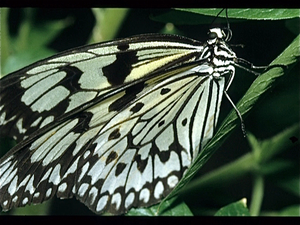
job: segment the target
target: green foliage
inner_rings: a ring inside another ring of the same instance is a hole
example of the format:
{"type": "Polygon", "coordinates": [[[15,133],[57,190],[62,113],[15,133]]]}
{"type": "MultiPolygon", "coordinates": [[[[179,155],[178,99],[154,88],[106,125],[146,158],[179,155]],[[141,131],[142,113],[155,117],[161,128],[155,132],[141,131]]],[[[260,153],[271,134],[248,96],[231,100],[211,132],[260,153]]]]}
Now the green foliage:
{"type": "MultiPolygon", "coordinates": [[[[299,16],[299,9],[251,9],[247,8],[249,9],[228,9],[228,17],[232,19],[239,19],[258,20],[280,20],[298,18],[299,16]]],[[[212,9],[209,8],[205,9],[177,9],[184,11],[199,14],[210,16],[215,16],[223,9],[212,9]]],[[[219,16],[225,18],[226,18],[226,14],[224,12],[219,16]]]]}
{"type": "MultiPolygon", "coordinates": [[[[211,23],[213,18],[223,9],[219,8],[210,8],[200,9],[180,8],[175,10],[162,13],[160,12],[155,12],[152,14],[152,18],[157,21],[166,21],[171,22],[175,24],[202,24],[211,23]]],[[[228,9],[228,18],[230,18],[230,22],[235,22],[245,20],[283,20],[299,18],[299,9],[228,9]]],[[[218,16],[225,19],[221,22],[225,22],[226,15],[224,11],[218,16]]]]}
{"type": "Polygon", "coordinates": [[[132,216],[193,216],[193,214],[185,203],[176,198],[172,198],[172,199],[167,200],[161,205],[158,204],[148,208],[142,208],[132,209],[125,215],[132,216]]]}
{"type": "MultiPolygon", "coordinates": [[[[226,107],[226,98],[223,99],[219,125],[216,133],[212,140],[208,143],[175,189],[162,203],[147,209],[133,209],[127,215],[170,215],[183,216],[200,215],[233,216],[256,215],[299,216],[299,138],[299,58],[300,53],[299,26],[299,9],[228,9],[228,17],[234,37],[243,37],[243,33],[251,31],[244,39],[237,39],[232,44],[246,44],[244,49],[236,48],[240,52],[253,52],[255,63],[271,66],[253,81],[250,75],[238,69],[229,93],[244,118],[248,137],[243,139],[239,120],[234,109],[229,113],[227,108],[232,109],[230,105],[226,107]],[[246,206],[246,198],[250,205],[246,206]]],[[[9,9],[1,8],[1,74],[3,75],[23,67],[33,62],[51,55],[58,51],[66,49],[68,42],[82,36],[87,32],[85,42],[78,42],[74,47],[87,43],[148,32],[157,32],[165,30],[165,23],[170,22],[176,25],[169,33],[179,33],[193,38],[205,33],[213,21],[221,23],[221,27],[226,25],[225,12],[220,13],[220,18],[214,19],[221,9],[188,9],[166,10],[112,10],[86,9],[81,12],[65,10],[65,14],[56,17],[40,19],[40,9],[9,9]],[[89,31],[84,31],[83,27],[77,27],[77,20],[87,19],[88,12],[95,20],[85,22],[94,24],[89,31]],[[22,18],[16,26],[11,17],[16,12],[22,14],[22,18]],[[56,43],[61,43],[56,49],[51,47],[56,43]],[[62,39],[64,32],[68,34],[66,39],[62,39]],[[18,28],[12,32],[12,26],[18,28]],[[72,29],[77,32],[69,33],[72,29]],[[148,15],[154,20],[149,20],[148,15]],[[114,28],[110,29],[112,23],[114,28]]],[[[8,214],[25,215],[40,214],[51,215],[61,200],[54,203],[48,202],[40,205],[11,210],[8,214]]],[[[86,208],[79,203],[76,207],[77,211],[70,207],[64,207],[60,214],[76,214],[86,208]]],[[[196,39],[205,41],[205,36],[196,39]]],[[[244,58],[253,62],[246,54],[244,58]]],[[[49,13],[55,14],[55,10],[49,13]]]]}
{"type": "Polygon", "coordinates": [[[215,216],[250,216],[250,214],[246,204],[246,199],[242,199],[242,200],[232,203],[224,207],[223,207],[216,212],[215,216]]]}
{"type": "MultiPolygon", "coordinates": [[[[66,28],[71,23],[70,19],[58,20],[44,22],[43,24],[35,24],[34,18],[36,10],[31,8],[27,8],[23,10],[24,18],[20,24],[16,36],[9,36],[8,26],[2,27],[2,40],[5,44],[5,53],[2,49],[1,55],[8,56],[1,59],[3,63],[1,74],[5,74],[11,72],[26,66],[42,58],[53,55],[56,52],[46,47],[48,46],[46,45],[53,40],[57,36],[61,30],[66,28]]],[[[1,20],[8,21],[8,9],[2,8],[2,16],[1,20]]]]}

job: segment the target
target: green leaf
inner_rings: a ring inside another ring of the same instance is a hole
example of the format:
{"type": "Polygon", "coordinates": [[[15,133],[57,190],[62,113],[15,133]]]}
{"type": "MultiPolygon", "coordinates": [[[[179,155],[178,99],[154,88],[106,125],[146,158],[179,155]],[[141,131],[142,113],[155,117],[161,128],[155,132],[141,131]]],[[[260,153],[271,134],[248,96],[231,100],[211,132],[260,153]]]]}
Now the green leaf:
{"type": "Polygon", "coordinates": [[[38,49],[39,47],[44,46],[45,46],[53,40],[62,30],[66,28],[72,23],[72,19],[70,18],[65,18],[67,19],[53,21],[43,22],[45,23],[35,26],[34,25],[34,29],[31,29],[30,32],[28,39],[29,39],[27,49],[32,48],[38,49]]]}
{"type": "Polygon", "coordinates": [[[38,51],[36,51],[33,49],[24,51],[16,52],[15,54],[11,55],[7,58],[5,63],[3,66],[2,70],[3,74],[7,74],[11,72],[15,71],[31,64],[39,60],[55,54],[55,51],[49,49],[45,47],[40,47],[38,51]]]}
{"type": "Polygon", "coordinates": [[[250,216],[249,210],[248,209],[246,205],[246,199],[244,198],[239,201],[232,203],[224,207],[223,207],[216,212],[215,216],[250,216]]]}
{"type": "MultiPolygon", "coordinates": [[[[36,9],[28,8],[23,10],[25,15],[21,23],[16,37],[11,37],[7,38],[8,33],[7,29],[4,29],[4,36],[6,41],[4,42],[5,46],[2,45],[6,52],[1,51],[2,56],[6,57],[0,61],[4,64],[1,71],[2,74],[6,74],[19,69],[28,65],[43,58],[53,55],[56,52],[45,47],[61,32],[61,30],[67,27],[71,24],[72,20],[68,18],[61,20],[39,23],[34,22],[35,13],[36,9]]],[[[5,12],[8,13],[7,10],[3,12],[5,12]]]]}
{"type": "Polygon", "coordinates": [[[142,208],[132,209],[125,215],[132,216],[181,216],[193,216],[192,212],[190,210],[186,204],[184,202],[180,201],[176,198],[172,198],[172,199],[165,201],[163,205],[158,204],[148,208],[142,208]]]}
{"type": "MultiPolygon", "coordinates": [[[[165,23],[169,22],[178,25],[188,25],[186,24],[194,25],[205,24],[209,24],[215,19],[212,17],[207,15],[195,13],[193,12],[183,10],[179,10],[175,9],[177,10],[152,11],[154,12],[149,16],[152,20],[160,22],[165,23]]],[[[217,13],[213,16],[216,16],[218,12],[215,12],[217,13]]]]}
{"type": "MultiPolygon", "coordinates": [[[[227,10],[228,12],[228,18],[242,19],[261,20],[282,20],[294,18],[299,18],[300,16],[300,10],[298,9],[248,9],[231,9],[231,8],[227,10]]],[[[212,16],[216,16],[222,9],[218,8],[214,9],[210,9],[209,8],[205,9],[176,9],[179,10],[205,15],[212,16]]],[[[218,16],[226,18],[226,16],[225,12],[223,12],[218,16]]]]}
{"type": "Polygon", "coordinates": [[[260,166],[260,173],[262,173],[264,175],[270,175],[278,173],[282,171],[283,171],[294,168],[293,167],[293,162],[290,161],[286,159],[273,159],[269,161],[271,162],[264,163],[264,164],[260,166]]]}
{"type": "Polygon", "coordinates": [[[65,28],[69,26],[72,22],[72,18],[67,18],[63,20],[47,21],[40,23],[36,22],[35,19],[36,9],[30,8],[26,8],[22,11],[24,11],[25,16],[20,25],[16,39],[14,39],[13,43],[15,51],[19,52],[28,51],[33,50],[31,49],[39,50],[40,47],[44,47],[51,41],[65,28]]]}
{"type": "MultiPolygon", "coordinates": [[[[220,12],[222,13],[217,18],[226,24],[226,14],[224,9],[223,13],[221,8],[206,8],[202,9],[196,8],[177,8],[173,10],[163,11],[158,13],[154,12],[151,18],[156,21],[165,22],[171,22],[178,25],[183,24],[211,24],[220,12]]],[[[283,20],[296,18],[300,17],[300,9],[233,9],[229,8],[228,11],[228,19],[246,20],[283,20]]],[[[234,22],[233,20],[229,22],[234,22]]]]}
{"type": "MultiPolygon", "coordinates": [[[[1,65],[3,65],[5,61],[9,54],[8,43],[9,43],[9,39],[8,22],[8,15],[9,9],[7,8],[1,8],[0,11],[1,14],[0,15],[1,20],[0,23],[1,28],[1,32],[0,47],[1,45],[0,52],[0,56],[1,54],[0,61],[1,65]]],[[[0,73],[2,74],[2,67],[0,73]]]]}

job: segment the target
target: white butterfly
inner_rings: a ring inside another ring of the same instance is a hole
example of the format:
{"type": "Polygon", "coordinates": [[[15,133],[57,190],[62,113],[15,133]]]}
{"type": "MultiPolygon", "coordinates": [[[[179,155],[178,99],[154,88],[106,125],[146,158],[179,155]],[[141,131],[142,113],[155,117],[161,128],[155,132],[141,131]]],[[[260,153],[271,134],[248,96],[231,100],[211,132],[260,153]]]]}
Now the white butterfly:
{"type": "Polygon", "coordinates": [[[229,38],[220,28],[212,28],[209,33],[209,39],[203,43],[177,35],[149,34],[77,48],[40,61],[0,79],[0,130],[3,135],[14,137],[19,143],[0,160],[0,202],[3,210],[32,203],[40,203],[54,196],[61,198],[70,198],[74,196],[96,213],[110,212],[116,214],[123,214],[133,207],[145,207],[157,203],[174,188],[199,152],[212,137],[217,123],[222,96],[228,89],[233,79],[238,59],[235,54],[226,43],[229,38]],[[228,84],[225,88],[225,76],[229,77],[228,84]]]}

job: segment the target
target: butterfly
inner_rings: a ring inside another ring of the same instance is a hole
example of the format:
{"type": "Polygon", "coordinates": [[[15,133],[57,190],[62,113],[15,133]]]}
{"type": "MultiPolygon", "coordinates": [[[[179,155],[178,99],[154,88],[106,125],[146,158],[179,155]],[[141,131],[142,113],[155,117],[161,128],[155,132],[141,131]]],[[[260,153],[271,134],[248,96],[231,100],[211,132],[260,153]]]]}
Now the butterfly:
{"type": "Polygon", "coordinates": [[[226,92],[232,82],[239,59],[227,43],[232,35],[229,27],[225,29],[213,28],[209,30],[208,38],[204,43],[177,35],[155,34],[147,34],[76,48],[37,62],[20,70],[7,75],[0,80],[0,133],[15,139],[19,143],[0,159],[0,203],[3,211],[16,207],[40,203],[56,196],[60,198],[77,198],[95,213],[109,212],[115,214],[122,214],[134,207],[146,207],[157,203],[171,192],[190,166],[197,155],[213,136],[218,119],[223,93],[231,101],[226,92]],[[226,85],[226,76],[229,80],[226,85]]]}

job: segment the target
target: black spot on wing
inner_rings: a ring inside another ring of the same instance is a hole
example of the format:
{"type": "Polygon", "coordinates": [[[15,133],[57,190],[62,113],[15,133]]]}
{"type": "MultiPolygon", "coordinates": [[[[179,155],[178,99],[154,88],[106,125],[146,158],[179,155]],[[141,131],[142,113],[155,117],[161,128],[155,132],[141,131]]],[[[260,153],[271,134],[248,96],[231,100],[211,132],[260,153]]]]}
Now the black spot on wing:
{"type": "Polygon", "coordinates": [[[135,96],[144,89],[144,83],[138,83],[126,89],[125,94],[121,97],[115,100],[109,107],[109,111],[119,111],[125,107],[133,100],[137,97],[135,96]]]}
{"type": "Polygon", "coordinates": [[[120,137],[121,135],[118,128],[114,130],[110,133],[110,134],[108,138],[108,140],[116,139],[120,137]]]}
{"type": "Polygon", "coordinates": [[[141,155],[137,154],[139,155],[136,155],[134,159],[137,163],[137,168],[142,174],[143,172],[146,167],[148,162],[148,158],[147,158],[143,160],[141,159],[141,155]]]}
{"type": "Polygon", "coordinates": [[[166,122],[163,120],[158,123],[158,127],[160,127],[166,122]]]}
{"type": "Polygon", "coordinates": [[[172,90],[168,88],[162,88],[160,94],[162,95],[166,94],[172,90]]]}
{"type": "Polygon", "coordinates": [[[187,118],[186,118],[182,120],[182,124],[184,127],[187,123],[187,118]]]}
{"type": "Polygon", "coordinates": [[[79,80],[81,77],[81,76],[83,73],[80,69],[74,66],[64,66],[59,68],[60,71],[64,71],[67,74],[65,79],[62,80],[63,83],[61,84],[64,86],[72,93],[76,91],[81,90],[81,88],[79,84],[79,80]]]}
{"type": "Polygon", "coordinates": [[[155,155],[157,155],[162,163],[163,163],[167,162],[170,158],[171,149],[167,150],[160,150],[157,146],[156,144],[153,144],[150,151],[150,155],[153,157],[151,158],[155,158],[155,155]]]}
{"type": "MultiPolygon", "coordinates": [[[[116,59],[114,62],[107,66],[102,68],[102,73],[103,71],[104,76],[106,76],[109,83],[114,86],[123,84],[125,79],[130,73],[132,69],[132,65],[138,62],[138,58],[136,55],[137,51],[130,51],[128,52],[121,52],[117,54],[116,55],[116,59]]],[[[119,48],[125,48],[125,46],[119,46],[119,48]]]]}
{"type": "Polygon", "coordinates": [[[115,160],[118,156],[118,154],[114,151],[112,151],[108,156],[105,163],[106,163],[107,166],[110,162],[111,162],[115,160]]]}
{"type": "Polygon", "coordinates": [[[115,173],[115,177],[116,176],[120,175],[123,171],[125,169],[126,165],[125,163],[121,163],[117,164],[117,165],[115,173]]]}
{"type": "Polygon", "coordinates": [[[126,43],[120,43],[117,47],[120,51],[124,51],[128,49],[129,49],[129,45],[126,43]]]}
{"type": "Polygon", "coordinates": [[[138,112],[144,105],[143,103],[139,102],[135,104],[130,110],[131,111],[134,113],[138,112]]]}
{"type": "Polygon", "coordinates": [[[79,119],[78,123],[77,123],[76,127],[74,127],[73,131],[77,133],[82,133],[88,130],[89,128],[89,124],[91,120],[91,119],[93,116],[93,114],[89,112],[82,112],[80,113],[79,113],[77,118],[79,119]]]}

